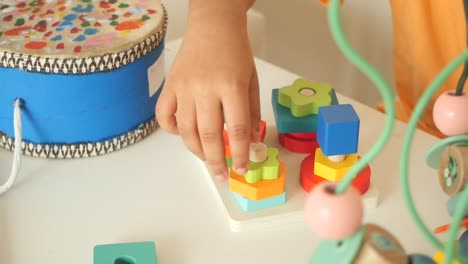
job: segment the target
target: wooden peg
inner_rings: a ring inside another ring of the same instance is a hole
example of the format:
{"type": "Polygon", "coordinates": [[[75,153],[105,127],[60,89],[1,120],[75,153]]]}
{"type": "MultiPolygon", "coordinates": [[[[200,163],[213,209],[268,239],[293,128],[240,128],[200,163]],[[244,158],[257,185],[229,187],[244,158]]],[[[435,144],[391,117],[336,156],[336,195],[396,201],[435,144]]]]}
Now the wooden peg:
{"type": "Polygon", "coordinates": [[[468,167],[468,146],[457,146],[453,145],[448,147],[443,151],[439,169],[439,183],[443,191],[450,196],[454,195],[459,192],[463,189],[467,179],[466,171],[468,167]]]}
{"type": "Polygon", "coordinates": [[[267,145],[262,142],[257,142],[259,143],[254,143],[250,144],[250,160],[251,162],[260,163],[266,161],[268,157],[268,149],[267,145]]]}
{"type": "Polygon", "coordinates": [[[328,156],[328,159],[331,161],[338,163],[344,161],[346,159],[346,155],[331,155],[333,156],[328,156]]]}
{"type": "Polygon", "coordinates": [[[386,264],[409,264],[409,259],[399,241],[390,233],[382,227],[372,224],[365,224],[364,239],[358,256],[354,259],[353,264],[367,264],[371,263],[386,264]]]}

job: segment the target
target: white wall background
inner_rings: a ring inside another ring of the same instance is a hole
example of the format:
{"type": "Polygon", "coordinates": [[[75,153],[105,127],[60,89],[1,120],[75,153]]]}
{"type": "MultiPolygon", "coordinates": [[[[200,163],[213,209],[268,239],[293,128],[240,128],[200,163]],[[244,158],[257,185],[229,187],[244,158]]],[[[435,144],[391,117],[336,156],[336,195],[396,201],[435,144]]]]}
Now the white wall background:
{"type": "Polygon", "coordinates": [[[188,6],[189,0],[162,0],[161,2],[165,7],[168,13],[169,18],[168,23],[168,31],[166,37],[168,41],[176,39],[182,37],[185,31],[187,20],[187,16],[188,6]]]}
{"type": "MultiPolygon", "coordinates": [[[[331,37],[328,26],[326,9],[313,0],[257,0],[253,10],[260,12],[264,17],[264,21],[254,13],[250,14],[251,37],[257,56],[265,60],[312,80],[331,83],[336,90],[361,102],[374,106],[381,98],[372,83],[347,61],[337,48],[331,37]]],[[[381,72],[388,81],[393,85],[393,72],[391,48],[391,13],[388,1],[352,0],[347,0],[342,10],[342,19],[345,31],[353,46],[381,72]]],[[[185,30],[188,0],[162,0],[169,13],[169,24],[168,41],[182,36],[185,30]]]]}

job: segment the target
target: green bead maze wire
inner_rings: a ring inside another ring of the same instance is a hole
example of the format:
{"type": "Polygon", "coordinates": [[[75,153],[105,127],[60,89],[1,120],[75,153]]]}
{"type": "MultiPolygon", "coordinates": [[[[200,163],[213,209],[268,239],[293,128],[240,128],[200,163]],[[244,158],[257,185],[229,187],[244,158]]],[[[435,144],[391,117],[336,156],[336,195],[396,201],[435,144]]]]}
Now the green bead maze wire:
{"type": "MultiPolygon", "coordinates": [[[[410,150],[415,131],[417,128],[418,122],[432,98],[442,85],[459,66],[464,63],[463,71],[456,88],[455,95],[462,95],[464,86],[468,75],[468,48],[447,66],[434,80],[428,87],[417,104],[410,119],[403,143],[400,163],[401,181],[404,199],[411,216],[420,230],[428,241],[429,241],[438,249],[444,251],[444,263],[452,263],[453,259],[456,258],[463,263],[468,263],[467,259],[455,255],[455,242],[459,227],[464,217],[464,213],[468,203],[468,191],[463,191],[461,198],[456,207],[447,237],[448,242],[445,248],[441,242],[436,238],[426,226],[417,212],[416,208],[412,199],[409,184],[409,162],[410,150]]],[[[466,26],[468,24],[468,0],[463,1],[466,26]]],[[[468,42],[468,34],[467,35],[467,44],[468,42]]],[[[466,29],[468,33],[468,26],[466,29]]]]}
{"type": "Polygon", "coordinates": [[[393,129],[395,117],[395,107],[393,102],[394,98],[392,90],[383,77],[379,74],[377,70],[364,59],[351,47],[343,33],[340,21],[340,0],[332,0],[328,12],[328,19],[331,31],[335,41],[346,57],[374,83],[383,97],[386,111],[387,112],[384,129],[376,144],[350,169],[343,179],[338,185],[336,189],[337,194],[343,193],[349,187],[356,176],[381,152],[389,140],[393,129]]]}
{"type": "Polygon", "coordinates": [[[466,50],[447,66],[434,80],[428,87],[421,97],[414,110],[408,123],[408,127],[402,145],[400,165],[401,182],[403,190],[404,199],[411,216],[420,230],[428,241],[430,241],[438,250],[444,250],[445,258],[445,263],[451,263],[453,259],[456,236],[459,227],[464,216],[464,209],[468,204],[468,192],[464,190],[462,197],[455,210],[454,216],[448,234],[448,241],[445,250],[443,245],[431,232],[425,225],[416,210],[413,200],[412,201],[409,185],[409,162],[410,150],[415,132],[417,128],[418,122],[431,99],[439,88],[456,69],[468,59],[468,50],[466,50]]]}
{"type": "MultiPolygon", "coordinates": [[[[410,150],[414,134],[417,128],[418,122],[431,98],[448,77],[462,64],[468,60],[468,49],[464,53],[459,56],[442,71],[429,86],[422,96],[415,109],[408,124],[408,128],[405,134],[400,162],[401,181],[405,203],[414,221],[427,240],[431,242],[437,249],[444,250],[445,258],[445,263],[452,263],[454,256],[454,248],[458,228],[464,216],[464,210],[468,204],[468,191],[463,192],[462,197],[455,210],[454,216],[448,234],[448,242],[445,250],[442,243],[433,236],[430,230],[426,227],[418,213],[412,200],[408,180],[409,162],[410,150]]],[[[352,167],[337,187],[336,193],[341,193],[345,191],[359,172],[383,150],[389,139],[393,128],[395,116],[395,109],[393,101],[393,94],[390,87],[381,75],[356,52],[349,44],[342,31],[340,21],[340,0],[331,0],[328,12],[328,18],[331,31],[335,41],[346,57],[374,83],[383,97],[386,111],[386,117],[384,130],[374,147],[370,149],[368,153],[362,157],[356,165],[352,167]]],[[[468,14],[468,0],[465,0],[465,10],[468,14]]],[[[468,76],[468,67],[465,67],[466,71],[466,76],[468,76]]],[[[463,259],[462,263],[467,263],[463,259]]]]}

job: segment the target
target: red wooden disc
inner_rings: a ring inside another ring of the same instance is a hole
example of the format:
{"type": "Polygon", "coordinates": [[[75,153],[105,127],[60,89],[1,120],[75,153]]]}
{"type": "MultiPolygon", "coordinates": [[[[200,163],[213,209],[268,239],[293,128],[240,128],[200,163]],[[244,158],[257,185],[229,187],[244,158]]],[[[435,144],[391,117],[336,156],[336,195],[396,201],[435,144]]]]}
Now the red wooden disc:
{"type": "Polygon", "coordinates": [[[296,138],[306,140],[316,140],[316,133],[314,132],[297,132],[295,133],[288,133],[288,135],[289,135],[296,138]]]}
{"type": "Polygon", "coordinates": [[[308,154],[315,153],[318,144],[316,140],[316,133],[290,133],[288,134],[279,134],[279,141],[282,146],[292,152],[304,154],[308,154]]]}

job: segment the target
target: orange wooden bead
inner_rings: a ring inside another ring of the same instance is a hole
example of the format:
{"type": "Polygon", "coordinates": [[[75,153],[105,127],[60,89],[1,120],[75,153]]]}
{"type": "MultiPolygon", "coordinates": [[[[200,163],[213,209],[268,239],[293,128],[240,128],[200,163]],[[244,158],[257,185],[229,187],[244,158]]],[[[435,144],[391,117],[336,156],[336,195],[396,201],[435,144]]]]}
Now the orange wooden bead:
{"type": "Polygon", "coordinates": [[[336,183],[328,182],[323,182],[311,191],[307,196],[305,204],[305,216],[307,224],[313,232],[323,239],[332,240],[341,240],[349,237],[359,230],[362,224],[363,212],[363,207],[360,195],[356,189],[352,187],[339,194],[335,193],[336,183]]]}
{"type": "Polygon", "coordinates": [[[468,110],[468,94],[464,93],[461,95],[456,95],[454,91],[448,91],[441,94],[437,99],[434,104],[433,111],[433,117],[434,123],[441,133],[447,136],[453,136],[467,134],[468,132],[468,119],[466,118],[466,114],[468,110]]]}

